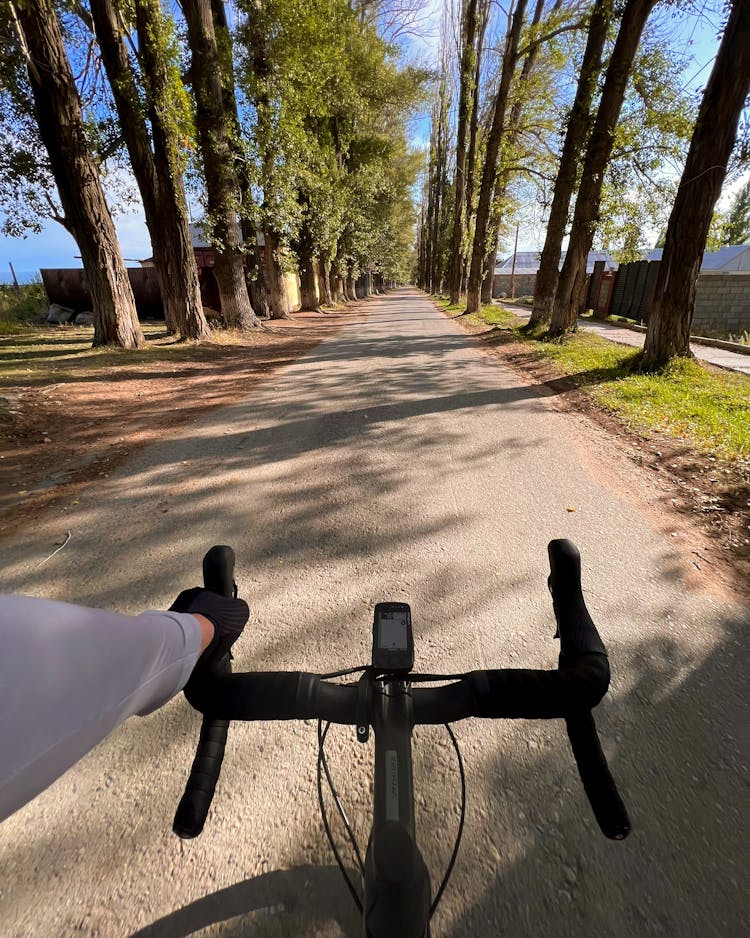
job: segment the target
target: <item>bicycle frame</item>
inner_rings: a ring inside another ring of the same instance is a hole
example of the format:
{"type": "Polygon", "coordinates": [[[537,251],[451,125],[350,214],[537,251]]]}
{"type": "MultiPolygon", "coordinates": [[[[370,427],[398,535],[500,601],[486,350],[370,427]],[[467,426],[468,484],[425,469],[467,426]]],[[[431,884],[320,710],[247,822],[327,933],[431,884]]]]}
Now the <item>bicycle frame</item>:
{"type": "Polygon", "coordinates": [[[386,938],[397,934],[402,938],[421,938],[428,935],[431,897],[429,873],[416,843],[415,832],[411,736],[413,725],[412,703],[408,681],[386,680],[374,685],[372,723],[375,735],[375,757],[373,827],[365,858],[364,902],[363,918],[365,938],[386,938]]]}
{"type": "MultiPolygon", "coordinates": [[[[581,586],[579,551],[570,541],[558,540],[549,543],[550,588],[561,647],[557,669],[490,669],[455,675],[387,675],[363,666],[322,676],[304,671],[232,673],[229,655],[207,674],[193,675],[184,688],[188,701],[204,715],[197,751],[172,827],[178,836],[191,839],[202,832],[222,764],[229,720],[314,720],[357,727],[357,740],[367,742],[370,726],[375,732],[375,762],[373,823],[364,863],[364,903],[352,892],[363,913],[363,938],[430,938],[429,920],[445,885],[447,875],[432,902],[429,873],[416,844],[411,743],[412,728],[418,724],[445,724],[471,717],[495,719],[564,719],[583,786],[601,830],[609,838],[622,841],[630,831],[630,821],[602,751],[591,712],[608,690],[610,675],[606,649],[586,608],[581,586]],[[328,683],[331,678],[364,671],[357,685],[328,683]],[[413,686],[413,682],[452,682],[434,689],[413,686]]],[[[236,594],[233,582],[234,554],[230,547],[216,546],[204,558],[205,587],[223,595],[236,594]]],[[[459,756],[463,794],[466,782],[459,756]]],[[[456,855],[458,839],[448,870],[456,855]]]]}

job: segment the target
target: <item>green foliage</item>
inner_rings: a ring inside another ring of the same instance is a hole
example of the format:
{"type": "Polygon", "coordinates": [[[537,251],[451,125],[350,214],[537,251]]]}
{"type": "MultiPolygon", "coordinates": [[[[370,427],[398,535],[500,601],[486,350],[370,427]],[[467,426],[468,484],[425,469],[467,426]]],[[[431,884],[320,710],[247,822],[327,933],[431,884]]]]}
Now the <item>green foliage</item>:
{"type": "Polygon", "coordinates": [[[399,66],[373,28],[360,21],[345,0],[269,0],[261,5],[245,0],[240,4],[245,16],[236,41],[240,54],[240,83],[253,108],[244,125],[249,141],[248,151],[261,194],[262,215],[288,245],[294,245],[302,233],[313,242],[315,253],[323,252],[354,270],[377,266],[387,276],[403,275],[405,262],[398,259],[408,253],[413,224],[410,192],[419,164],[406,143],[406,119],[420,99],[424,73],[399,66]]]}
{"type": "Polygon", "coordinates": [[[142,74],[141,78],[144,86],[147,107],[158,117],[169,151],[170,162],[175,172],[181,173],[185,170],[189,153],[194,148],[195,134],[192,99],[182,80],[181,53],[174,19],[163,11],[160,0],[138,0],[138,6],[144,10],[140,22],[139,43],[148,42],[151,56],[156,66],[152,75],[142,74]]]}
{"type": "Polygon", "coordinates": [[[642,43],[634,67],[627,96],[617,128],[613,156],[607,172],[601,206],[598,239],[602,246],[610,250],[620,263],[639,259],[648,246],[649,230],[665,228],[676,191],[676,169],[684,163],[696,115],[695,103],[680,85],[684,62],[665,46],[658,36],[647,36],[642,43]]]}
{"type": "Polygon", "coordinates": [[[749,178],[736,194],[726,214],[721,237],[721,244],[726,245],[750,244],[750,180],[749,178]]]}
{"type": "MultiPolygon", "coordinates": [[[[5,236],[22,237],[28,232],[40,233],[46,219],[51,218],[66,226],[46,151],[39,137],[32,94],[27,75],[25,58],[12,17],[0,17],[0,138],[3,142],[0,152],[0,206],[5,216],[1,231],[5,236]]],[[[78,12],[84,7],[65,1],[57,7],[67,51],[81,100],[87,142],[106,185],[112,212],[125,211],[135,202],[135,188],[122,170],[127,167],[127,157],[119,131],[108,86],[99,68],[90,30],[78,12]]]]}

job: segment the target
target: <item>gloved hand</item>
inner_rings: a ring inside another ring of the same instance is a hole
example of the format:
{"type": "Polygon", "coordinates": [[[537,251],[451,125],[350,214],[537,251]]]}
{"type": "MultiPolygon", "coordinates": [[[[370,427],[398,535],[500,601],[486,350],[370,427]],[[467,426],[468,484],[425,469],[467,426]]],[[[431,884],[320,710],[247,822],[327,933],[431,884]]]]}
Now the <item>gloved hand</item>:
{"type": "Polygon", "coordinates": [[[241,634],[249,618],[249,609],[247,603],[241,599],[225,597],[200,587],[181,591],[169,610],[203,615],[212,622],[215,631],[213,638],[196,663],[195,672],[213,668],[221,663],[230,653],[231,648],[241,634]]]}

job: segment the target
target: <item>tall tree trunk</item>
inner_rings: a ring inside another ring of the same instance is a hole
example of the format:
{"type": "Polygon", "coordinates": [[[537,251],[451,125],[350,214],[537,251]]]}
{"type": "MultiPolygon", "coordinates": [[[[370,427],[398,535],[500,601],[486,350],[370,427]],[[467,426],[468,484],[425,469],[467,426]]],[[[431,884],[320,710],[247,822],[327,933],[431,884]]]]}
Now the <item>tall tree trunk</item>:
{"type": "Polygon", "coordinates": [[[212,242],[215,248],[214,272],[219,290],[223,322],[228,326],[242,328],[258,327],[260,323],[251,306],[243,269],[244,259],[237,216],[241,203],[241,194],[234,168],[235,151],[230,141],[228,118],[225,111],[221,66],[214,28],[211,0],[180,0],[188,27],[188,38],[191,54],[190,75],[194,92],[196,123],[206,185],[206,198],[208,213],[212,221],[212,242]]]}
{"type": "Polygon", "coordinates": [[[355,302],[358,298],[356,288],[356,280],[353,274],[353,268],[351,267],[347,270],[346,283],[346,292],[348,297],[351,302],[355,302]]]}
{"type": "Polygon", "coordinates": [[[491,304],[492,300],[495,267],[496,267],[498,244],[498,229],[495,227],[490,238],[490,248],[486,256],[483,267],[483,276],[480,295],[482,306],[491,304]]]}
{"type": "MultiPolygon", "coordinates": [[[[469,142],[466,167],[466,183],[465,210],[466,230],[470,231],[474,210],[476,155],[476,150],[479,133],[479,114],[481,71],[485,36],[489,18],[490,0],[482,0],[479,10],[478,17],[479,21],[474,79],[474,92],[472,100],[472,107],[469,125],[469,142]]],[[[464,251],[462,258],[462,293],[465,288],[465,280],[467,272],[468,258],[464,251]]]]}
{"type": "Polygon", "coordinates": [[[527,4],[526,0],[518,0],[506,41],[499,88],[493,105],[493,117],[487,141],[477,212],[473,247],[467,291],[466,312],[477,313],[480,307],[483,266],[488,250],[487,239],[500,144],[505,130],[505,118],[509,92],[518,54],[518,46],[527,4]]]}
{"type": "Polygon", "coordinates": [[[224,0],[211,0],[211,9],[220,67],[224,110],[229,130],[229,143],[233,154],[235,174],[240,194],[239,216],[245,256],[245,278],[251,306],[258,317],[270,318],[267,286],[257,238],[257,207],[254,202],[246,152],[243,146],[235,89],[232,37],[228,25],[224,0]]]}
{"type": "Polygon", "coordinates": [[[245,276],[247,288],[251,304],[256,315],[264,319],[270,318],[270,311],[264,270],[254,222],[251,218],[243,214],[240,221],[246,261],[245,266],[245,276]]]}
{"type": "MultiPolygon", "coordinates": [[[[170,126],[168,117],[172,103],[169,68],[165,56],[165,24],[159,0],[135,0],[135,14],[139,48],[139,58],[145,84],[147,112],[151,128],[154,168],[161,185],[168,194],[168,205],[186,205],[182,174],[183,159],[176,133],[170,126]]],[[[181,225],[174,230],[174,241],[165,251],[163,275],[167,279],[165,290],[179,290],[179,279],[188,278],[189,291],[193,290],[192,276],[194,271],[197,279],[194,254],[185,215],[181,225]]],[[[201,339],[210,336],[210,331],[201,306],[199,293],[188,292],[189,304],[172,307],[178,319],[178,331],[184,338],[201,339]]]]}
{"type": "Polygon", "coordinates": [[[274,230],[269,226],[264,228],[264,240],[263,263],[268,301],[272,319],[288,318],[289,305],[287,299],[283,272],[279,259],[279,240],[274,230]]]}
{"type": "Polygon", "coordinates": [[[312,241],[307,223],[303,222],[301,227],[296,249],[299,265],[301,311],[319,311],[320,303],[315,273],[315,260],[312,241]]]}
{"type": "Polygon", "coordinates": [[[334,302],[331,289],[331,267],[330,258],[327,252],[323,250],[318,259],[318,280],[322,294],[322,302],[327,306],[332,306],[334,302]]]}
{"type": "Polygon", "coordinates": [[[342,260],[341,256],[338,252],[331,266],[330,278],[332,295],[335,303],[344,303],[347,301],[344,278],[341,271],[341,266],[342,260]]]}
{"type": "Polygon", "coordinates": [[[287,318],[289,308],[280,259],[280,236],[274,224],[272,200],[271,196],[274,176],[273,125],[269,89],[271,68],[268,60],[267,43],[264,20],[264,11],[260,0],[255,0],[245,7],[248,49],[251,56],[252,68],[260,89],[254,100],[257,123],[256,137],[260,147],[261,166],[260,183],[263,193],[263,199],[260,208],[261,229],[264,237],[263,267],[269,305],[272,319],[287,318]]]}
{"type": "Polygon", "coordinates": [[[725,30],[703,97],[682,176],[668,224],[663,254],[656,285],[655,302],[649,317],[644,353],[644,366],[653,369],[678,356],[691,355],[689,340],[695,300],[695,289],[715,204],[721,192],[728,162],[734,148],[739,120],[750,90],[750,4],[745,0],[734,0],[725,30]]]}
{"type": "MultiPolygon", "coordinates": [[[[197,267],[189,233],[187,208],[182,188],[173,186],[169,175],[161,178],[157,173],[149,135],[139,102],[139,96],[135,76],[124,38],[122,26],[113,0],[91,0],[90,6],[94,28],[116,107],[120,125],[144,207],[145,220],[149,232],[167,328],[171,332],[179,332],[184,321],[198,321],[203,317],[197,267]]],[[[164,135],[175,132],[162,126],[164,135]]]]}
{"type": "MultiPolygon", "coordinates": [[[[488,252],[485,259],[480,297],[482,306],[491,303],[501,217],[511,179],[511,171],[507,168],[503,168],[496,178],[492,204],[488,243],[488,252]]],[[[521,120],[527,99],[524,90],[534,72],[538,57],[541,40],[537,38],[529,44],[519,75],[515,96],[506,125],[505,135],[507,142],[507,149],[512,152],[517,144],[520,134],[521,120]]],[[[536,0],[536,4],[530,25],[530,30],[533,35],[541,21],[544,10],[545,0],[536,0]]],[[[562,0],[556,0],[549,14],[557,12],[562,4],[562,0]]]]}
{"type": "Polygon", "coordinates": [[[433,206],[432,228],[430,232],[431,250],[429,278],[430,286],[430,292],[435,293],[439,292],[442,284],[442,255],[441,246],[442,220],[444,216],[444,195],[447,188],[445,180],[447,158],[446,154],[448,130],[447,125],[449,106],[446,81],[444,76],[440,84],[437,128],[436,133],[436,151],[433,206]]]}
{"type": "Polygon", "coordinates": [[[558,283],[549,332],[550,336],[558,336],[575,328],[585,296],[586,270],[588,257],[598,223],[602,188],[614,141],[615,132],[628,81],[643,29],[656,0],[627,0],[621,23],[607,70],[596,118],[586,151],[567,252],[558,283]]]}
{"type": "Polygon", "coordinates": [[[601,65],[602,53],[612,15],[612,0],[597,0],[591,13],[586,44],[574,100],[570,112],[556,179],[545,239],[535,284],[532,311],[529,328],[551,321],[554,298],[559,276],[559,264],[570,203],[576,180],[579,157],[592,122],[591,105],[601,65]]]}
{"type": "Polygon", "coordinates": [[[455,305],[459,302],[461,283],[463,246],[466,220],[465,211],[466,176],[467,157],[466,151],[470,117],[473,110],[473,102],[476,91],[475,84],[476,58],[477,0],[464,0],[461,32],[463,48],[461,58],[459,96],[456,135],[456,154],[453,225],[450,246],[448,280],[450,303],[455,305]]]}
{"type": "Polygon", "coordinates": [[[112,344],[127,348],[143,346],[143,336],[139,325],[132,291],[95,162],[87,146],[80,100],[65,49],[60,25],[50,0],[23,1],[15,9],[26,47],[28,71],[41,139],[47,151],[65,216],[66,225],[79,247],[91,296],[94,316],[94,346],[112,344]]]}

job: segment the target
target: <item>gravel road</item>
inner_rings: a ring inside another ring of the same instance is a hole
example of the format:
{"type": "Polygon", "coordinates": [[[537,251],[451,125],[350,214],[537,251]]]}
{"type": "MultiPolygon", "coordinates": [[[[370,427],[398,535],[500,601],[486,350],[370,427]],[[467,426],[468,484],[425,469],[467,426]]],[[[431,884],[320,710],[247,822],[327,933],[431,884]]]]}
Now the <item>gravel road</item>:
{"type": "MultiPolygon", "coordinates": [[[[451,883],[433,924],[434,936],[670,937],[747,935],[747,904],[743,897],[747,804],[741,749],[747,752],[746,674],[748,609],[687,585],[691,540],[635,497],[624,497],[602,466],[619,460],[616,444],[489,357],[418,292],[405,290],[362,305],[342,331],[261,383],[252,396],[178,431],[165,426],[162,442],[141,451],[68,510],[49,511],[37,527],[0,545],[1,588],[130,611],[167,605],[179,589],[196,583],[204,549],[217,541],[236,546],[240,590],[253,610],[246,634],[237,647],[236,668],[332,670],[368,660],[372,605],[386,598],[412,603],[418,669],[431,671],[510,666],[554,667],[557,647],[547,586],[546,542],[570,536],[582,549],[586,598],[611,653],[612,692],[597,712],[603,745],[631,811],[635,831],[624,844],[605,841],[590,815],[561,724],[466,722],[455,727],[467,765],[469,800],[464,839],[451,883]],[[52,561],[37,567],[69,530],[72,540],[52,561]]],[[[322,835],[315,794],[315,726],[234,724],[215,804],[202,838],[182,845],[171,833],[171,821],[194,749],[199,720],[180,696],[154,715],[131,720],[31,804],[0,826],[0,936],[47,938],[75,936],[358,936],[357,922],[322,835]]],[[[446,731],[435,728],[414,734],[419,840],[436,882],[450,854],[458,815],[459,782],[446,731]]],[[[353,731],[333,728],[329,756],[355,828],[366,840],[371,749],[355,744],[353,731]]]]}

